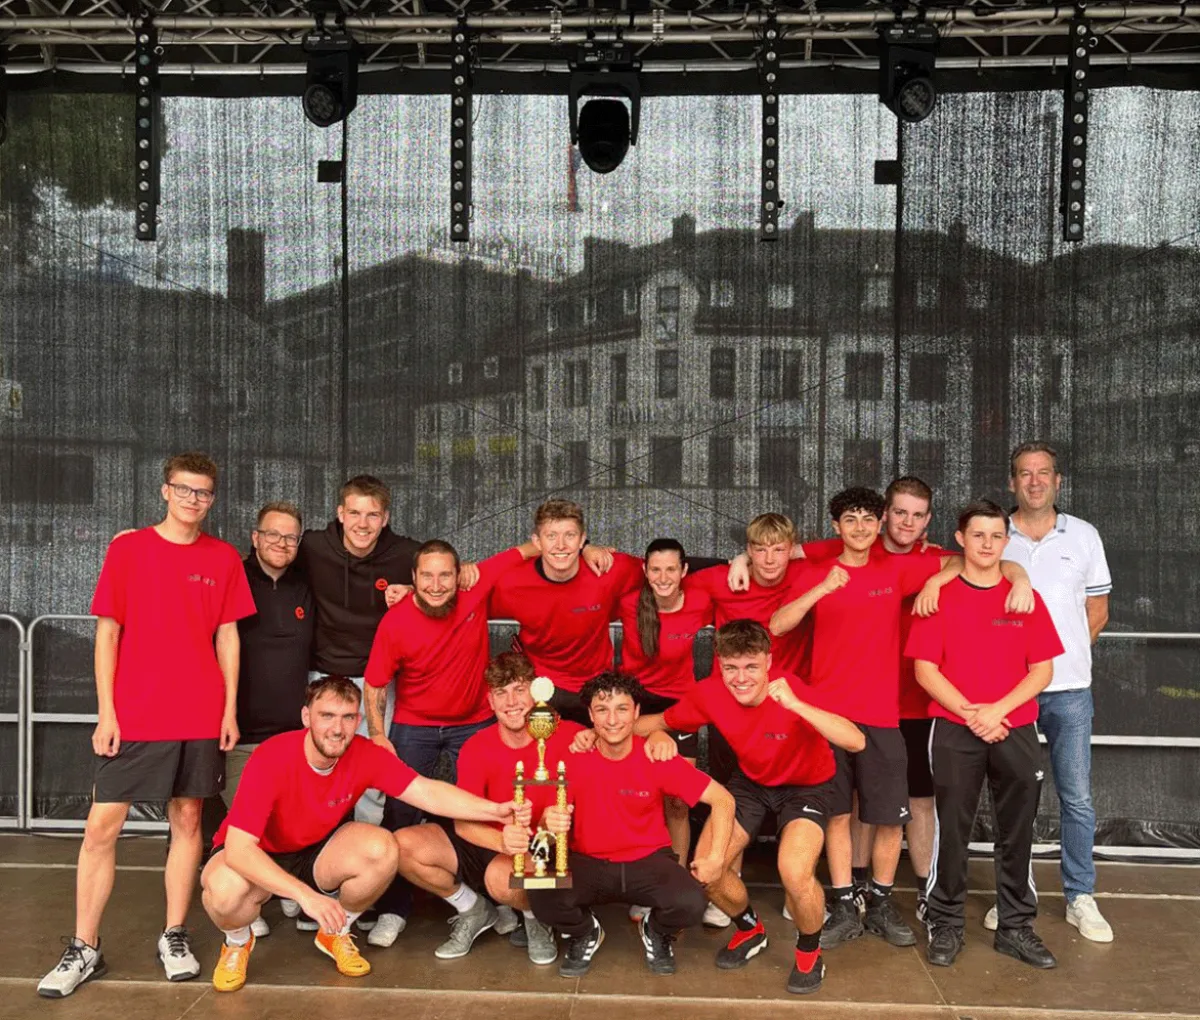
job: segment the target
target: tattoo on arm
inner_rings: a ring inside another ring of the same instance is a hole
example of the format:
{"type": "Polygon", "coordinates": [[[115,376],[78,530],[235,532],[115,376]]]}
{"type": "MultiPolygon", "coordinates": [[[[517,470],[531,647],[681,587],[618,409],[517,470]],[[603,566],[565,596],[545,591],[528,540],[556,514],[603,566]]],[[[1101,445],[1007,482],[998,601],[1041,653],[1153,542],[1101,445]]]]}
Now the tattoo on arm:
{"type": "Polygon", "coordinates": [[[373,687],[368,685],[366,689],[367,714],[368,732],[371,737],[382,735],[385,722],[384,715],[387,691],[387,687],[373,687]]]}

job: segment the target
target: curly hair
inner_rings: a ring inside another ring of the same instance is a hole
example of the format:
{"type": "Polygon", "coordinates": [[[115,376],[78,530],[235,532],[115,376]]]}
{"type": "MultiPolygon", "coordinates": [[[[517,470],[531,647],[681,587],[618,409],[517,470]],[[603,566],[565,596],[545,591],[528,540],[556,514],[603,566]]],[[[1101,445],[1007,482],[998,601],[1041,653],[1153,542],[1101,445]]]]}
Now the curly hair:
{"type": "Polygon", "coordinates": [[[617,671],[606,671],[587,681],[580,690],[579,697],[584,706],[589,708],[593,699],[600,694],[626,694],[640,707],[645,699],[646,691],[635,676],[617,671]]]}
{"type": "Polygon", "coordinates": [[[829,511],[833,521],[838,521],[846,512],[863,511],[872,514],[877,518],[881,518],[886,506],[883,496],[873,489],[862,487],[850,487],[834,495],[829,504],[829,511]]]}

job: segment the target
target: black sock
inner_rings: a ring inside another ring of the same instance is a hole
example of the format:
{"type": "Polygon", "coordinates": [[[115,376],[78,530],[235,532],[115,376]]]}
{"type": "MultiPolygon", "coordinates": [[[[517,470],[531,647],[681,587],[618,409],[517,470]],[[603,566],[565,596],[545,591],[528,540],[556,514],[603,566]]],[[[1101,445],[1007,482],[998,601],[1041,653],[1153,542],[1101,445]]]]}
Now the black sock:
{"type": "Polygon", "coordinates": [[[796,948],[803,952],[814,952],[819,949],[821,932],[819,931],[809,934],[802,933],[798,931],[796,937],[796,948]]]}
{"type": "Polygon", "coordinates": [[[854,886],[861,888],[867,886],[870,878],[870,867],[852,867],[852,881],[854,886]]]}
{"type": "Polygon", "coordinates": [[[875,879],[870,882],[869,890],[872,902],[881,903],[889,898],[893,888],[893,884],[884,884],[875,879]]]}
{"type": "Polygon", "coordinates": [[[924,901],[927,897],[927,887],[928,877],[926,876],[917,875],[916,878],[918,899],[924,901]]]}
{"type": "Polygon", "coordinates": [[[835,903],[839,901],[853,901],[854,892],[852,884],[851,886],[839,887],[836,886],[831,888],[831,901],[835,903]]]}
{"type": "Polygon", "coordinates": [[[752,905],[748,904],[745,910],[732,918],[739,931],[750,931],[757,927],[760,923],[759,918],[752,905]]]}

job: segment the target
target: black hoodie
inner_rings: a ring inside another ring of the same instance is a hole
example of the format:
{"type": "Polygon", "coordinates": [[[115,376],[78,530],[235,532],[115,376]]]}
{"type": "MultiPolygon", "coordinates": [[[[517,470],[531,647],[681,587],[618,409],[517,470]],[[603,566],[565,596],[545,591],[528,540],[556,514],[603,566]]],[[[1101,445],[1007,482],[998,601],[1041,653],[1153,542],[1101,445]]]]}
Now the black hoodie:
{"type": "Polygon", "coordinates": [[[334,519],[324,530],[305,530],[296,562],[304,571],[316,602],[317,620],[313,660],[314,668],[320,672],[359,677],[364,675],[376,628],[387,609],[384,590],[389,584],[412,584],[412,558],[420,544],[413,539],[397,535],[387,527],[383,528],[374,549],[363,558],[350,554],[344,546],[342,525],[334,519]]]}

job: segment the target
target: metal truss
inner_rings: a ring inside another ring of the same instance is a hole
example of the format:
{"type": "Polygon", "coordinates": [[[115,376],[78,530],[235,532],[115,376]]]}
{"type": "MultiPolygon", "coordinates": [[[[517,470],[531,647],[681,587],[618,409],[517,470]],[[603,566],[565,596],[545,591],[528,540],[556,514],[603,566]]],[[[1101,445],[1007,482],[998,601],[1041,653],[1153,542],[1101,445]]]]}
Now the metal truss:
{"type": "MultiPolygon", "coordinates": [[[[561,92],[577,48],[590,39],[601,43],[621,37],[635,48],[649,92],[757,91],[756,59],[763,22],[773,12],[781,30],[781,91],[872,91],[878,66],[878,28],[898,18],[924,18],[940,29],[938,69],[958,74],[950,89],[991,88],[1012,72],[1052,74],[1065,67],[1069,26],[1079,10],[1099,40],[1090,60],[1094,69],[1124,72],[1120,84],[1138,80],[1130,75],[1185,73],[1193,78],[1200,60],[1200,3],[1082,3],[1078,5],[920,0],[892,4],[877,0],[800,0],[776,4],[712,0],[341,0],[348,28],[363,47],[362,91],[446,91],[453,28],[464,15],[475,40],[481,91],[509,88],[529,92],[561,92]],[[748,79],[742,87],[724,88],[736,77],[748,79]]],[[[22,77],[133,73],[135,14],[150,14],[159,33],[165,91],[182,77],[192,81],[211,75],[241,76],[240,92],[277,92],[284,83],[266,80],[303,74],[304,58],[299,42],[314,20],[304,0],[0,0],[0,38],[13,88],[22,77]]]]}

